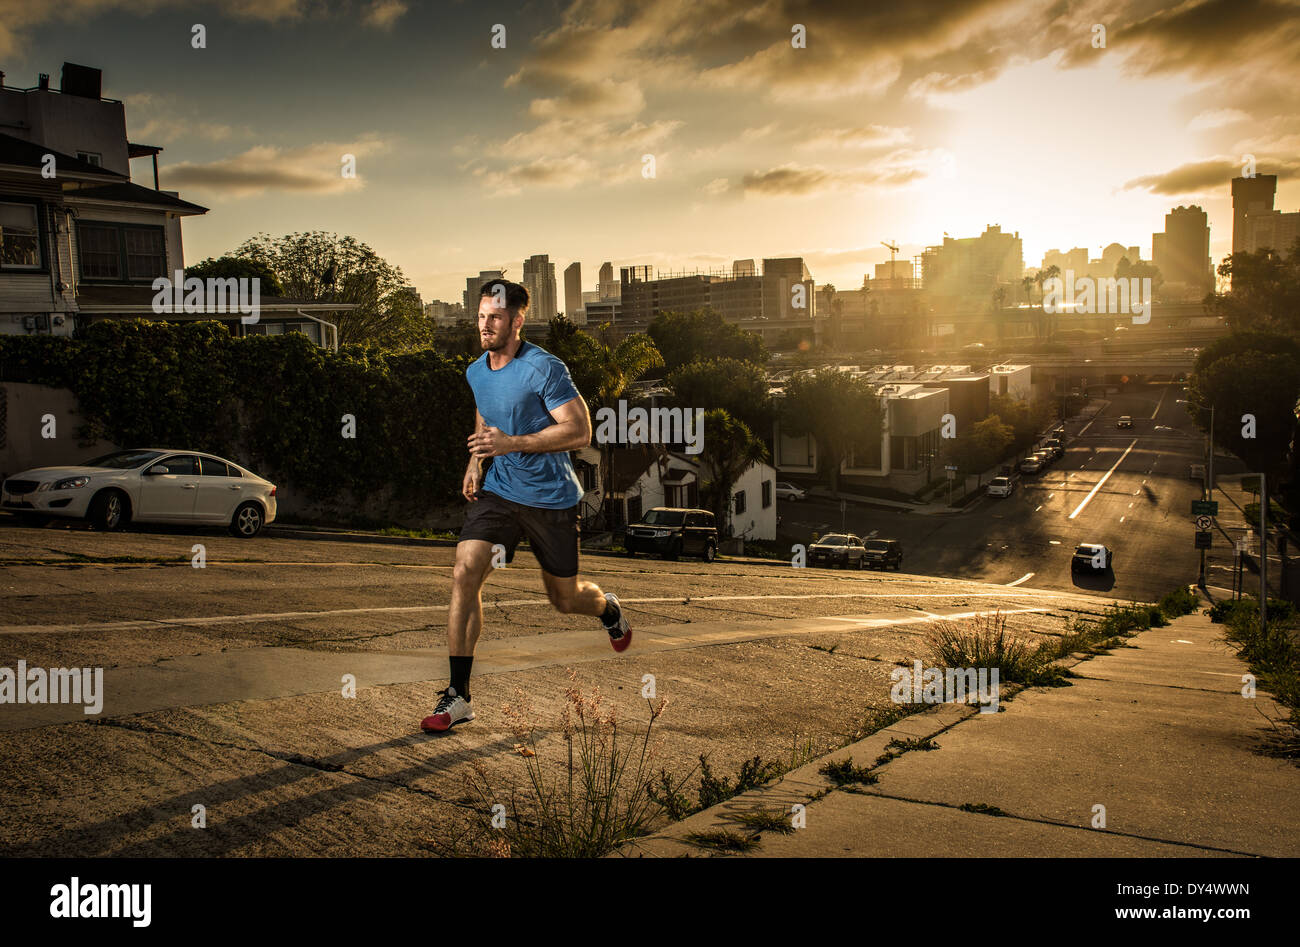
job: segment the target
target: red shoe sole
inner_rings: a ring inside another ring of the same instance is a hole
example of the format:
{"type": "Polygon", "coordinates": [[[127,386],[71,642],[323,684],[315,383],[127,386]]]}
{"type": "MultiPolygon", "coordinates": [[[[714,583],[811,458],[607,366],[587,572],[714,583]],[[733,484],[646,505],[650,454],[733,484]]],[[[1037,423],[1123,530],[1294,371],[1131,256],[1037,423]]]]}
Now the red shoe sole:
{"type": "Polygon", "coordinates": [[[425,732],[442,732],[448,730],[451,726],[449,714],[436,714],[425,718],[421,723],[421,730],[425,732]]]}
{"type": "Polygon", "coordinates": [[[632,632],[629,628],[619,639],[610,639],[611,645],[616,652],[624,652],[630,645],[632,637],[632,632]]]}

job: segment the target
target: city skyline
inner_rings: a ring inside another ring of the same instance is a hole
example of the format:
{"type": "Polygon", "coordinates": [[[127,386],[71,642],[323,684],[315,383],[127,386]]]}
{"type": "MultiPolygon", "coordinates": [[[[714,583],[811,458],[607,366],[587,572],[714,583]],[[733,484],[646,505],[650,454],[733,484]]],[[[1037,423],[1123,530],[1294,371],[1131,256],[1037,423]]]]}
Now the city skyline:
{"type": "Polygon", "coordinates": [[[993,2],[971,9],[940,4],[866,11],[830,4],[814,12],[778,3],[747,19],[740,4],[714,5],[707,17],[689,4],[624,4],[616,15],[581,2],[554,9],[438,8],[391,2],[310,7],[295,0],[185,10],[162,0],[144,6],[108,1],[67,13],[16,7],[0,31],[0,65],[10,86],[31,86],[66,59],[104,69],[104,95],[124,100],[131,140],[159,145],[161,185],[212,210],[185,225],[186,261],[227,253],[253,235],[318,229],[352,235],[398,266],[425,299],[458,300],[467,274],[501,267],[519,279],[525,258],[543,252],[559,272],[573,264],[647,265],[674,271],[718,269],[738,258],[803,257],[818,284],[854,287],[897,245],[906,260],[951,237],[975,237],[991,224],[1022,235],[1026,266],[1051,249],[1137,245],[1151,259],[1151,235],[1175,206],[1199,204],[1208,214],[1214,263],[1232,250],[1231,180],[1251,153],[1261,174],[1278,174],[1277,208],[1300,208],[1300,124],[1289,105],[1298,22],[1292,6],[1120,5],[1062,12],[1044,3],[993,2]],[[343,154],[356,156],[357,178],[341,178],[337,169],[343,154]],[[807,48],[792,47],[791,30],[803,18],[807,48]],[[190,46],[194,23],[206,26],[206,48],[190,46]],[[492,27],[506,26],[506,48],[491,48],[492,27]],[[1093,46],[1097,22],[1107,27],[1106,48],[1093,46]],[[654,155],[655,178],[642,177],[645,154],[654,155]]]}

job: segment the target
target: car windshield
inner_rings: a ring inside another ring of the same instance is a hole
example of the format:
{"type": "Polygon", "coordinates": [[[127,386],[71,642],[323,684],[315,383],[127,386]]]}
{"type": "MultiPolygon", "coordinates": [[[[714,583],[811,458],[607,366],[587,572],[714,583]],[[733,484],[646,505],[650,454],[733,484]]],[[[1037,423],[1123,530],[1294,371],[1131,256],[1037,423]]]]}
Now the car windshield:
{"type": "Polygon", "coordinates": [[[121,469],[132,469],[144,465],[161,456],[161,452],[157,451],[120,451],[101,456],[84,462],[81,466],[121,469]]]}
{"type": "Polygon", "coordinates": [[[842,535],[830,535],[819,540],[818,544],[825,546],[841,546],[847,544],[847,538],[842,535]]]}
{"type": "Polygon", "coordinates": [[[653,509],[646,514],[643,521],[647,525],[670,526],[681,526],[684,520],[684,511],[653,509]]]}
{"type": "Polygon", "coordinates": [[[876,540],[872,541],[868,541],[865,545],[865,549],[872,551],[888,551],[890,544],[885,541],[876,540]]]}
{"type": "Polygon", "coordinates": [[[1089,545],[1079,545],[1075,551],[1075,555],[1080,556],[1086,556],[1091,557],[1097,553],[1102,547],[1089,545]]]}
{"type": "Polygon", "coordinates": [[[992,481],[992,485],[1001,487],[1002,486],[1006,486],[1009,481],[1006,477],[998,476],[992,481]]]}

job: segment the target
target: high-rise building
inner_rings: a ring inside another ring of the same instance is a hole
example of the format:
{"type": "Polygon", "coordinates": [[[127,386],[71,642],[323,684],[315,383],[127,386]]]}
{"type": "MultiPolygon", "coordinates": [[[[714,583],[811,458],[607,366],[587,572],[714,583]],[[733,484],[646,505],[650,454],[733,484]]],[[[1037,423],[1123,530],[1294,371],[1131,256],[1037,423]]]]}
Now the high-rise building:
{"type": "Polygon", "coordinates": [[[1162,292],[1169,297],[1180,296],[1191,298],[1202,296],[1215,285],[1209,252],[1210,237],[1207,214],[1201,207],[1193,205],[1187,207],[1179,206],[1166,215],[1164,233],[1154,233],[1152,261],[1159,270],[1163,281],[1162,292]]]}
{"type": "Polygon", "coordinates": [[[527,316],[527,322],[549,322],[558,313],[557,291],[554,265],[546,254],[537,254],[524,261],[522,283],[529,292],[530,300],[527,316]]]}
{"type": "Polygon", "coordinates": [[[613,268],[611,262],[604,262],[599,269],[598,276],[597,291],[601,300],[615,299],[619,298],[621,290],[621,281],[614,277],[613,268]]]}
{"type": "Polygon", "coordinates": [[[802,257],[789,258],[767,258],[763,259],[762,288],[762,316],[767,319],[790,319],[795,318],[812,319],[815,315],[815,288],[809,271],[802,257]],[[798,286],[802,286],[802,292],[796,290],[798,286]]]}
{"type": "Polygon", "coordinates": [[[989,225],[980,237],[955,239],[945,235],[943,245],[928,247],[921,256],[922,281],[925,290],[934,296],[963,297],[969,302],[975,300],[981,305],[985,304],[990,294],[1000,285],[1010,288],[1020,284],[1024,267],[1022,243],[1018,233],[1003,233],[999,225],[989,225]]]}
{"type": "Polygon", "coordinates": [[[478,276],[467,278],[466,283],[466,289],[463,299],[464,310],[467,316],[472,319],[477,319],[479,308],[482,285],[492,280],[505,278],[503,272],[499,270],[481,270],[478,276]]]}
{"type": "Polygon", "coordinates": [[[762,274],[734,275],[736,269],[676,274],[656,278],[651,266],[621,267],[620,318],[626,322],[647,323],[663,312],[691,312],[707,308],[717,312],[727,322],[766,320],[813,319],[816,309],[815,290],[811,276],[802,258],[764,259],[762,274]]]}
{"type": "Polygon", "coordinates": [[[734,260],[732,266],[732,274],[734,277],[753,276],[757,275],[755,263],[754,259],[746,259],[744,260],[734,260]]]}
{"type": "Polygon", "coordinates": [[[572,322],[581,322],[579,313],[582,308],[581,267],[579,261],[574,261],[564,270],[565,298],[565,315],[572,322]]]}
{"type": "Polygon", "coordinates": [[[1290,252],[1300,234],[1300,212],[1284,213],[1274,208],[1277,177],[1273,175],[1260,175],[1254,178],[1235,178],[1232,182],[1233,209],[1234,213],[1233,252],[1256,252],[1267,249],[1272,250],[1284,257],[1290,252]]]}
{"type": "Polygon", "coordinates": [[[1231,188],[1233,211],[1232,252],[1249,252],[1250,234],[1246,221],[1248,215],[1269,213],[1273,212],[1277,183],[1277,175],[1258,175],[1252,178],[1239,177],[1231,180],[1231,188]]]}

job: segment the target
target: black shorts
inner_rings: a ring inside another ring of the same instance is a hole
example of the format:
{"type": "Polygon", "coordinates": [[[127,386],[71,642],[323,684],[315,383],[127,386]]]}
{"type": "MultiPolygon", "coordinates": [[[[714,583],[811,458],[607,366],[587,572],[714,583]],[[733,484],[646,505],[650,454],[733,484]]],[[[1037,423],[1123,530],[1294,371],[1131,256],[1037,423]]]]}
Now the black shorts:
{"type": "Polygon", "coordinates": [[[506,547],[506,562],[512,562],[517,544],[523,536],[527,537],[532,551],[544,571],[561,579],[578,575],[579,551],[578,505],[561,509],[551,509],[526,506],[482,490],[478,500],[469,503],[465,520],[459,536],[460,541],[481,540],[506,547]]]}

